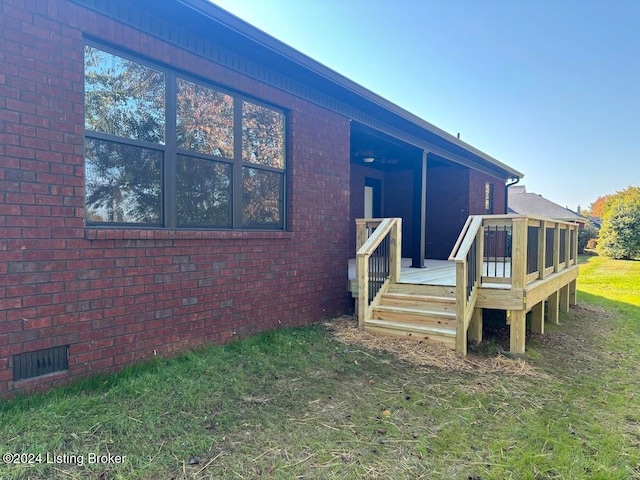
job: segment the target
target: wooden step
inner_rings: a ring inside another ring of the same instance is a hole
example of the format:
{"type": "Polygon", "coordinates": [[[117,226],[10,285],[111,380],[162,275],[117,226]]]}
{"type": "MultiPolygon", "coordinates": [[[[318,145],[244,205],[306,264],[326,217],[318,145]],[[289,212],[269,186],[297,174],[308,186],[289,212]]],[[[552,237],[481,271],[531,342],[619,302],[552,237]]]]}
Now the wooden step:
{"type": "Polygon", "coordinates": [[[446,345],[451,348],[455,348],[455,342],[456,332],[455,328],[443,328],[417,325],[386,320],[373,319],[365,321],[364,327],[366,332],[381,335],[406,337],[413,340],[422,341],[435,342],[446,345]]]}
{"type": "Polygon", "coordinates": [[[456,298],[428,295],[422,295],[403,293],[385,293],[381,295],[380,304],[384,306],[396,306],[408,308],[414,308],[447,312],[451,312],[455,314],[456,310],[456,298]]]}
{"type": "Polygon", "coordinates": [[[401,283],[396,283],[389,286],[388,293],[393,293],[410,294],[432,296],[455,298],[456,296],[455,286],[424,285],[401,283]]]}
{"type": "Polygon", "coordinates": [[[379,305],[373,308],[372,314],[373,319],[381,320],[385,320],[421,326],[427,326],[451,328],[455,330],[456,326],[456,317],[455,312],[451,312],[421,308],[412,308],[393,306],[379,305]]]}

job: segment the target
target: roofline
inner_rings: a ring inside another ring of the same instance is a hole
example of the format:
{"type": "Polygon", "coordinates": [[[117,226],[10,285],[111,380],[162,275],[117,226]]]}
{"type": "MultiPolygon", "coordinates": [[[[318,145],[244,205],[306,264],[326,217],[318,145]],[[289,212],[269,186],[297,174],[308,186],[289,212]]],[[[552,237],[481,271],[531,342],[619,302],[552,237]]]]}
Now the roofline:
{"type": "Polygon", "coordinates": [[[431,133],[439,136],[462,148],[510,174],[510,178],[523,178],[524,174],[496,159],[401,107],[328,67],[218,6],[208,0],[178,0],[178,2],[219,23],[250,40],[269,50],[290,60],[311,72],[339,86],[413,124],[431,133]]]}

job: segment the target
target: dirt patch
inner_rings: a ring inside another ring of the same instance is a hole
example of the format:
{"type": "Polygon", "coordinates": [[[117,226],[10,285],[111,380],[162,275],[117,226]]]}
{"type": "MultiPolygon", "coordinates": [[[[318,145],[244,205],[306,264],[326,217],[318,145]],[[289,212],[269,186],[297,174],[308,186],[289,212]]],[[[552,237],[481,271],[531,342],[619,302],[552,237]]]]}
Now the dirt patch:
{"type": "Polygon", "coordinates": [[[542,378],[547,376],[545,374],[537,371],[523,359],[512,359],[500,354],[490,358],[482,357],[470,354],[465,357],[446,347],[438,344],[401,338],[376,336],[363,331],[358,330],[356,318],[349,316],[344,316],[325,323],[325,326],[331,330],[335,339],[343,344],[360,346],[390,353],[405,361],[418,365],[436,367],[446,371],[475,373],[476,374],[499,373],[542,378]]]}

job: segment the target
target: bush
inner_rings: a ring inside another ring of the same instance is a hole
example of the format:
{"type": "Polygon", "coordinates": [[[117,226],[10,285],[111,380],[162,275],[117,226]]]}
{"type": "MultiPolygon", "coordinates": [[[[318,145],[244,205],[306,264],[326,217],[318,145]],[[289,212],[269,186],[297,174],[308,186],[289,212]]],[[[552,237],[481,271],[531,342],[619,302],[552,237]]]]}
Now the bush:
{"type": "Polygon", "coordinates": [[[578,233],[578,254],[585,254],[585,248],[589,248],[588,245],[589,241],[595,240],[598,235],[598,231],[593,227],[589,225],[582,229],[578,233]]]}
{"type": "Polygon", "coordinates": [[[591,250],[595,250],[597,247],[598,242],[597,238],[592,238],[588,240],[586,245],[586,249],[591,250]]]}
{"type": "Polygon", "coordinates": [[[608,199],[604,209],[603,219],[597,249],[599,254],[616,259],[632,259],[640,257],[640,187],[629,187],[625,190],[617,193],[608,199]]]}

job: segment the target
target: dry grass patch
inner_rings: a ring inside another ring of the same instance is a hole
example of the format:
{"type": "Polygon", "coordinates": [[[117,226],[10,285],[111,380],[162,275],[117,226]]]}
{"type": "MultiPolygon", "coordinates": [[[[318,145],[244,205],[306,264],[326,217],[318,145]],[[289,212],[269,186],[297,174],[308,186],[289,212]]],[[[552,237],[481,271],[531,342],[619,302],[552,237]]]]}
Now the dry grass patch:
{"type": "Polygon", "coordinates": [[[512,359],[500,354],[490,358],[469,354],[465,358],[453,350],[440,344],[403,338],[377,336],[357,329],[357,320],[351,316],[344,316],[324,324],[332,331],[335,340],[347,345],[354,345],[373,350],[384,351],[412,364],[439,368],[447,372],[468,373],[479,375],[500,373],[537,378],[547,377],[544,373],[538,371],[525,360],[520,358],[512,359]]]}

